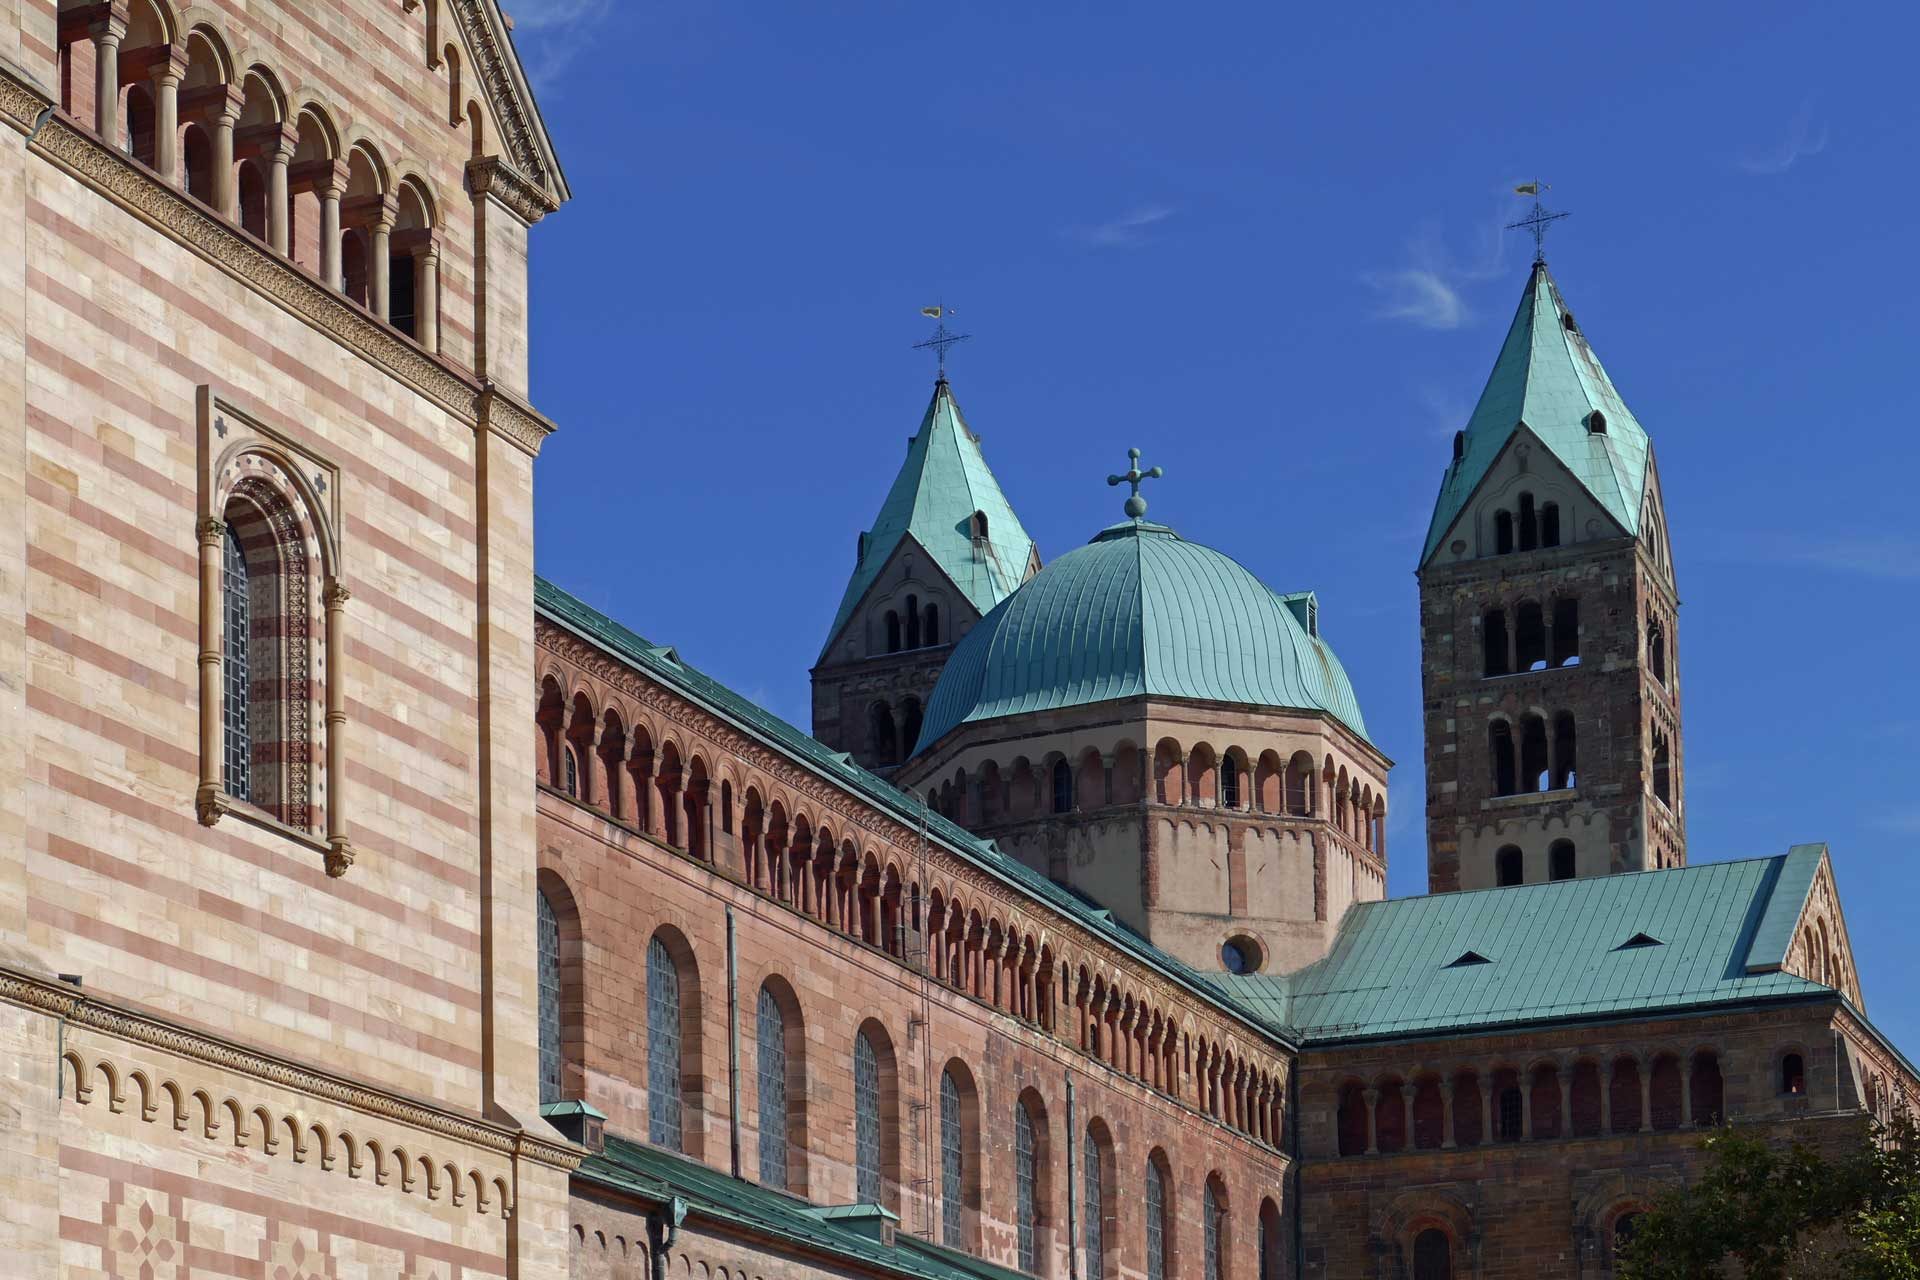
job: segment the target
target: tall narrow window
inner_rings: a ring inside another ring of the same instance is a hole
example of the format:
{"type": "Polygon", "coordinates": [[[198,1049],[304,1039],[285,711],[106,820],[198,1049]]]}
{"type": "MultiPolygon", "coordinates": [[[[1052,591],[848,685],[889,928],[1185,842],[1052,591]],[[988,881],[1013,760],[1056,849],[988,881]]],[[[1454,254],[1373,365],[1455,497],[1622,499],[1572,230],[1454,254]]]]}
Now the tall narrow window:
{"type": "Polygon", "coordinates": [[[1282,1280],[1282,1252],[1281,1223],[1278,1209],[1270,1198],[1262,1202],[1259,1221],[1259,1267],[1258,1280],[1282,1280]]]}
{"type": "Polygon", "coordinates": [[[560,931],[558,916],[550,899],[544,891],[537,891],[539,1061],[540,1065],[540,1099],[542,1103],[562,1100],[561,983],[560,931]]]}
{"type": "Polygon", "coordinates": [[[1570,712],[1558,712],[1554,718],[1551,789],[1558,790],[1575,786],[1578,779],[1575,720],[1570,712]]]}
{"type": "Polygon", "coordinates": [[[1806,1083],[1803,1055],[1796,1053],[1789,1053],[1781,1059],[1780,1093],[1797,1096],[1806,1094],[1806,1083]]]}
{"type": "Polygon", "coordinates": [[[1544,504],[1540,510],[1540,540],[1542,547],[1556,547],[1560,545],[1560,513],[1557,503],[1550,502],[1544,504]]]}
{"type": "Polygon", "coordinates": [[[1067,813],[1073,809],[1073,785],[1072,772],[1067,762],[1063,759],[1055,762],[1051,773],[1052,803],[1053,813],[1067,813]]]}
{"type": "Polygon", "coordinates": [[[1497,1099],[1497,1129],[1496,1136],[1499,1141],[1512,1142],[1519,1141],[1522,1136],[1523,1106],[1522,1092],[1518,1086],[1510,1084],[1500,1090],[1497,1099]]]}
{"type": "Polygon", "coordinates": [[[856,1198],[860,1203],[879,1204],[882,1198],[882,1151],[880,1077],[878,1054],[865,1030],[856,1034],[854,1049],[854,1087],[856,1155],[856,1198]]]}
{"type": "Polygon", "coordinates": [[[756,1025],[757,1057],[757,1079],[759,1094],[759,1174],[762,1185],[783,1190],[788,1186],[787,1172],[789,1139],[786,1034],[785,1017],[772,990],[762,985],[758,998],[756,1025]]]}
{"type": "Polygon", "coordinates": [[[962,1100],[958,1084],[950,1069],[942,1072],[940,1103],[941,1169],[941,1240],[946,1246],[957,1249],[965,1247],[964,1205],[964,1162],[962,1100]]]}
{"type": "Polygon", "coordinates": [[[647,1022],[649,1142],[678,1151],[682,1146],[682,1072],[681,997],[679,975],[665,943],[656,936],[649,945],[647,956],[647,1022]]]}
{"type": "Polygon", "coordinates": [[[250,671],[251,603],[245,554],[234,526],[228,523],[223,541],[223,589],[224,605],[223,668],[225,679],[225,704],[223,720],[225,739],[225,782],[227,793],[238,799],[252,801],[252,696],[250,671]]]}
{"type": "Polygon", "coordinates": [[[1576,597],[1563,597],[1554,601],[1552,615],[1552,644],[1551,665],[1555,667],[1576,666],[1580,659],[1579,630],[1579,603],[1576,597]]]}
{"type": "Polygon", "coordinates": [[[1488,677],[1504,675],[1509,673],[1509,640],[1506,614],[1503,609],[1492,609],[1485,614],[1482,621],[1483,653],[1483,674],[1488,677]]]}
{"type": "Polygon", "coordinates": [[[1444,1232],[1436,1228],[1427,1228],[1417,1235],[1414,1242],[1414,1257],[1413,1280],[1451,1280],[1451,1254],[1450,1241],[1444,1232]]]}
{"type": "Polygon", "coordinates": [[[1514,846],[1504,846],[1496,854],[1496,882],[1498,886],[1503,887],[1523,884],[1524,878],[1522,850],[1514,846]]]}
{"type": "Polygon", "coordinates": [[[1020,1100],[1015,1106],[1015,1145],[1016,1209],[1018,1264],[1023,1271],[1034,1272],[1037,1267],[1037,1201],[1038,1155],[1034,1119],[1026,1103],[1020,1100]]]}
{"type": "Polygon", "coordinates": [[[939,608],[937,604],[931,603],[925,607],[924,616],[923,641],[926,646],[936,646],[940,643],[939,620],[939,608]]]}
{"type": "Polygon", "coordinates": [[[1146,1209],[1145,1220],[1146,1268],[1148,1280],[1165,1280],[1167,1269],[1166,1229],[1167,1191],[1164,1175],[1159,1165],[1149,1158],[1145,1172],[1146,1209]]]}
{"type": "Polygon", "coordinates": [[[1529,601],[1521,604],[1517,612],[1515,632],[1516,666],[1519,671],[1543,670],[1547,667],[1548,650],[1544,611],[1538,602],[1529,601]]]}
{"type": "Polygon", "coordinates": [[[890,654],[899,652],[901,648],[901,627],[898,612],[889,611],[885,616],[886,652],[890,654]]]}
{"type": "Polygon", "coordinates": [[[1669,746],[1663,734],[1656,732],[1654,736],[1653,769],[1653,786],[1656,797],[1664,804],[1671,805],[1670,762],[1669,746]]]}
{"type": "Polygon", "coordinates": [[[1225,1210],[1220,1193],[1214,1180],[1209,1179],[1204,1190],[1203,1224],[1204,1280],[1223,1280],[1224,1264],[1222,1244],[1225,1210]]]}
{"type": "Polygon", "coordinates": [[[1521,493],[1520,498],[1518,546],[1521,551],[1531,551],[1538,547],[1538,524],[1533,496],[1529,493],[1521,493]]]}
{"type": "Polygon", "coordinates": [[[1084,1245],[1087,1275],[1094,1280],[1098,1280],[1106,1274],[1104,1263],[1104,1229],[1107,1210],[1103,1177],[1101,1144],[1091,1126],[1085,1134],[1083,1146],[1084,1223],[1084,1245]]]}
{"type": "Polygon", "coordinates": [[[565,793],[571,797],[579,797],[579,770],[577,753],[570,743],[561,747],[563,771],[562,786],[565,793]]]}
{"type": "Polygon", "coordinates": [[[1554,841],[1549,849],[1550,880],[1557,881],[1575,878],[1575,846],[1571,841],[1562,839],[1554,841]]]}
{"type": "Polygon", "coordinates": [[[1507,721],[1499,720],[1489,725],[1489,750],[1493,767],[1494,794],[1500,796],[1515,794],[1517,790],[1517,778],[1515,752],[1511,725],[1507,721]]]}
{"type": "Polygon", "coordinates": [[[1496,554],[1507,554],[1514,550],[1513,516],[1510,512],[1502,510],[1496,513],[1494,519],[1494,531],[1496,554]]]}
{"type": "Polygon", "coordinates": [[[1234,757],[1228,754],[1221,761],[1221,798],[1223,807],[1237,810],[1240,806],[1240,771],[1234,757]]]}
{"type": "Polygon", "coordinates": [[[1521,762],[1520,775],[1521,789],[1527,792],[1541,792],[1549,789],[1549,770],[1547,724],[1544,718],[1537,715],[1526,715],[1521,722],[1521,762]]]}
{"type": "Polygon", "coordinates": [[[1649,624],[1647,635],[1647,650],[1649,663],[1655,679],[1664,686],[1666,682],[1666,649],[1662,626],[1656,621],[1649,624]]]}

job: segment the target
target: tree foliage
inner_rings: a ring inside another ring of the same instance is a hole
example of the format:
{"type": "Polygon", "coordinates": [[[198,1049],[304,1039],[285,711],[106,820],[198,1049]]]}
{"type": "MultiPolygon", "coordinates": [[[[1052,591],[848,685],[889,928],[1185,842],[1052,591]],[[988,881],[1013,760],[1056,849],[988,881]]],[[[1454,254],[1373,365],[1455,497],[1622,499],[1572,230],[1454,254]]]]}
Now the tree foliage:
{"type": "Polygon", "coordinates": [[[1840,1143],[1774,1145],[1751,1133],[1724,1127],[1704,1140],[1708,1162],[1699,1179],[1663,1195],[1652,1210],[1640,1216],[1621,1256],[1620,1275],[1626,1280],[1716,1280],[1727,1275],[1762,1280],[1920,1280],[1920,1131],[1904,1112],[1889,1126],[1863,1124],[1840,1143]]]}

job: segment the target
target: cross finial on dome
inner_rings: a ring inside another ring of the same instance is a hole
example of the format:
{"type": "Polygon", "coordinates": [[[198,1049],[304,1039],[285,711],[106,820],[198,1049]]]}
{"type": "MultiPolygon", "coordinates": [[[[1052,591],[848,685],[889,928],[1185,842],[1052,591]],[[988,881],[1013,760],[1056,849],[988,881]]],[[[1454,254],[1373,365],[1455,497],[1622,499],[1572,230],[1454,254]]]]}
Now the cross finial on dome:
{"type": "Polygon", "coordinates": [[[1142,519],[1147,509],[1147,503],[1140,493],[1140,485],[1144,480],[1164,477],[1163,467],[1155,466],[1143,472],[1139,467],[1140,449],[1129,448],[1130,471],[1120,475],[1109,475],[1106,482],[1112,487],[1126,482],[1131,488],[1131,494],[1124,504],[1125,515],[1135,520],[1142,519]]]}

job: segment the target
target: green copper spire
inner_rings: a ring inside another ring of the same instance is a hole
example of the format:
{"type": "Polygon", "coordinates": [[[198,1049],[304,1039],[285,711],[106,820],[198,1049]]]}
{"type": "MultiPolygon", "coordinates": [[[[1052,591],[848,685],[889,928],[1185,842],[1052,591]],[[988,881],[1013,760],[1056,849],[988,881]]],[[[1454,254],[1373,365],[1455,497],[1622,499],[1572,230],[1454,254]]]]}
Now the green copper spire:
{"type": "Polygon", "coordinates": [[[1649,438],[1620,397],[1569,310],[1544,262],[1535,262],[1500,354],[1445,475],[1421,557],[1422,566],[1430,559],[1500,453],[1522,426],[1529,429],[1628,534],[1638,534],[1649,459],[1649,438]]]}
{"type": "Polygon", "coordinates": [[[968,429],[946,379],[941,376],[903,464],[871,529],[860,538],[858,561],[828,633],[823,655],[832,645],[881,570],[905,537],[911,537],[983,616],[1024,581],[1036,549],[986,463],[977,437],[968,429]]]}

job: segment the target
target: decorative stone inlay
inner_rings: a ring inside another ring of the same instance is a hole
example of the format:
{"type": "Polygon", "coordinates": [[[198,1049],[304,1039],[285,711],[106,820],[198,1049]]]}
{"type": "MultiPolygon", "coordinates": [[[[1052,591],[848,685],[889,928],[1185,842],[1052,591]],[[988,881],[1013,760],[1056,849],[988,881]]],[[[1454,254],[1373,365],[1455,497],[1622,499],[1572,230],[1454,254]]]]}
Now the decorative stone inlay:
{"type": "Polygon", "coordinates": [[[160,1193],[134,1185],[123,1185],[119,1200],[105,1202],[102,1207],[106,1238],[103,1257],[108,1275],[117,1280],[174,1280],[185,1275],[186,1226],[166,1212],[155,1210],[155,1202],[166,1198],[160,1193]]]}

